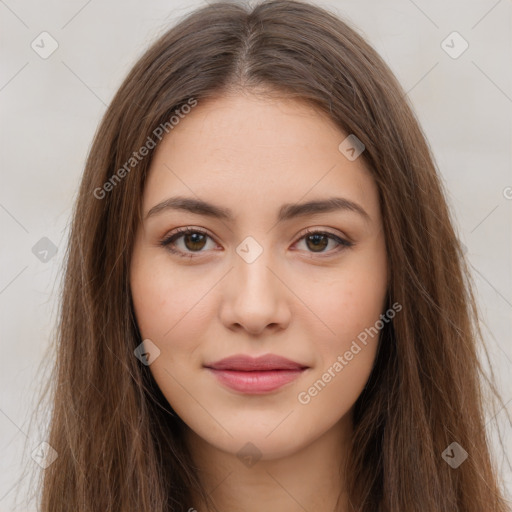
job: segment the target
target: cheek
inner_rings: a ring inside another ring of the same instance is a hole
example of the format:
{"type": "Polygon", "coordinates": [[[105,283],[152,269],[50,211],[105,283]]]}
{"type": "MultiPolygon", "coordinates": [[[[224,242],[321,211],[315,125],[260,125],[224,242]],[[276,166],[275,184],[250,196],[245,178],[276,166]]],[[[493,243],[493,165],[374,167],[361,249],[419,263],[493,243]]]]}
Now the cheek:
{"type": "MultiPolygon", "coordinates": [[[[315,350],[332,360],[333,356],[344,352],[350,348],[351,342],[367,329],[375,325],[385,307],[387,283],[386,262],[381,245],[374,251],[362,251],[350,255],[335,273],[326,273],[319,279],[307,282],[301,281],[301,287],[297,294],[307,298],[307,304],[319,320],[316,324],[322,334],[317,333],[315,337],[315,350]]],[[[321,362],[325,365],[329,361],[325,360],[321,362]]]]}
{"type": "Polygon", "coordinates": [[[385,308],[387,283],[386,260],[383,245],[376,244],[375,251],[361,251],[349,258],[337,274],[336,280],[326,281],[322,287],[317,283],[310,289],[308,303],[322,321],[321,334],[315,333],[314,344],[318,363],[314,372],[301,388],[297,396],[297,400],[306,415],[323,415],[326,421],[332,423],[351,408],[364,388],[373,367],[379,341],[382,324],[379,320],[385,308]]]}
{"type": "Polygon", "coordinates": [[[195,279],[185,278],[187,274],[182,271],[173,269],[164,256],[154,256],[143,253],[139,256],[135,256],[132,265],[130,280],[131,290],[137,323],[142,337],[152,339],[165,345],[178,330],[183,331],[185,325],[191,339],[194,339],[194,331],[199,332],[199,323],[197,318],[201,311],[201,302],[209,300],[205,295],[208,289],[207,283],[201,278],[195,279]],[[190,321],[193,315],[195,321],[190,321]]]}
{"type": "Polygon", "coordinates": [[[329,327],[325,335],[316,336],[314,345],[318,363],[313,372],[298,391],[296,398],[306,422],[313,422],[309,428],[315,428],[313,418],[322,417],[326,425],[333,425],[351,409],[366,385],[375,361],[381,330],[375,328],[385,307],[386,276],[371,272],[355,272],[354,268],[351,274],[343,277],[329,288],[328,298],[318,295],[317,303],[322,305],[322,319],[329,327]]]}

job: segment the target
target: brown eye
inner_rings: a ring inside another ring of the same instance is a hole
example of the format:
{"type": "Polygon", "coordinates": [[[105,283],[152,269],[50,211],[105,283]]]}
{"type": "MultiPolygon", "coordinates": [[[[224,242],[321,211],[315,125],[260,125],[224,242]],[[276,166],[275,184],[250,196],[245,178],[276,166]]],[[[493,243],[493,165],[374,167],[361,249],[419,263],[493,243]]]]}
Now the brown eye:
{"type": "Polygon", "coordinates": [[[299,241],[304,240],[309,253],[325,254],[336,253],[344,249],[353,245],[353,243],[343,239],[333,233],[320,231],[308,231],[299,241]],[[334,242],[337,247],[332,250],[325,250],[331,241],[334,242]]]}
{"type": "Polygon", "coordinates": [[[204,234],[193,232],[193,233],[182,235],[183,237],[184,244],[186,248],[192,251],[197,251],[202,249],[205,245],[206,237],[204,234]]]}
{"type": "Polygon", "coordinates": [[[185,229],[181,229],[167,237],[159,243],[160,245],[166,248],[171,252],[181,256],[190,258],[194,257],[193,253],[206,252],[202,250],[206,246],[208,238],[212,238],[208,234],[198,229],[193,229],[187,228],[185,229]],[[183,249],[176,249],[177,241],[183,239],[183,249]]]}
{"type": "Polygon", "coordinates": [[[329,241],[328,237],[323,234],[314,234],[306,237],[306,243],[308,247],[313,249],[313,252],[320,252],[328,246],[329,241]]]}

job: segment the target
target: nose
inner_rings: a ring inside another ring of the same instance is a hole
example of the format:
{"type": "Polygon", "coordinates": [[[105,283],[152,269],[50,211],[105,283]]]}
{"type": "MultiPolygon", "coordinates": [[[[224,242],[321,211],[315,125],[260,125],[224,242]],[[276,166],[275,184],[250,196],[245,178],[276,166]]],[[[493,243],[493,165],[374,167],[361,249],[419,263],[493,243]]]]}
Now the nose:
{"type": "Polygon", "coordinates": [[[285,280],[278,269],[276,264],[267,255],[269,251],[264,251],[256,260],[249,263],[237,255],[234,259],[234,267],[228,275],[222,295],[222,304],[220,310],[220,317],[223,324],[231,330],[243,330],[252,335],[261,335],[266,330],[276,331],[286,328],[290,321],[291,316],[289,302],[291,293],[285,284],[285,280]]]}

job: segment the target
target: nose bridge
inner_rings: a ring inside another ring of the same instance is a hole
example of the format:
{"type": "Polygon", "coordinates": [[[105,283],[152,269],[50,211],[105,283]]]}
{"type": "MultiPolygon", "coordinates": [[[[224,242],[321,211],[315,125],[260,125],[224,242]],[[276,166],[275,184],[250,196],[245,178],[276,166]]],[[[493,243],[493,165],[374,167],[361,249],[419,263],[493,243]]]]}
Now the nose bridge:
{"type": "Polygon", "coordinates": [[[255,237],[248,236],[235,248],[236,252],[230,279],[230,293],[226,293],[221,315],[225,324],[230,325],[237,324],[242,326],[253,333],[257,333],[263,330],[268,324],[284,324],[289,320],[285,300],[283,285],[275,274],[276,262],[278,258],[274,258],[271,250],[263,246],[263,239],[260,243],[255,237]]]}
{"type": "Polygon", "coordinates": [[[276,278],[269,268],[276,266],[273,262],[272,252],[269,247],[264,247],[264,242],[260,236],[260,242],[253,236],[247,236],[236,248],[237,257],[235,260],[235,277],[237,285],[242,289],[238,290],[242,293],[247,292],[252,295],[270,294],[266,299],[271,300],[276,291],[276,278]]]}

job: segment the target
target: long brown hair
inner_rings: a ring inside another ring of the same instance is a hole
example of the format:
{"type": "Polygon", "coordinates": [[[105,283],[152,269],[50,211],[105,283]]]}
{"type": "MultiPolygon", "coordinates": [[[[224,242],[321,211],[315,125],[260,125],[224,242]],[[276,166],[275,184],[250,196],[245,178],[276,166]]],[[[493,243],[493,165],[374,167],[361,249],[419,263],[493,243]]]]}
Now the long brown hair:
{"type": "Polygon", "coordinates": [[[134,163],[130,160],[166,122],[185,105],[231,91],[262,88],[273,94],[304,100],[330,116],[345,134],[355,134],[366,148],[362,155],[378,187],[389,262],[389,303],[399,302],[404,308],[381,332],[378,355],[367,385],[355,404],[353,441],[346,467],[351,510],[361,512],[425,511],[506,512],[507,508],[487,438],[483,404],[500,396],[477,357],[481,337],[470,275],[457,237],[431,152],[403,89],[376,51],[349,25],[327,11],[303,2],[276,0],[249,7],[219,2],[194,11],[160,37],[135,64],[107,109],[90,149],[73,215],[62,292],[52,380],[41,396],[50,396],[52,412],[47,441],[59,456],[41,474],[40,512],[186,511],[193,507],[191,495],[199,495],[210,504],[182,438],[183,424],[158,389],[148,368],[133,355],[141,340],[130,299],[129,270],[135,231],[140,221],[141,199],[153,152],[134,163]],[[469,456],[455,469],[442,454],[455,441],[469,456]]]}

